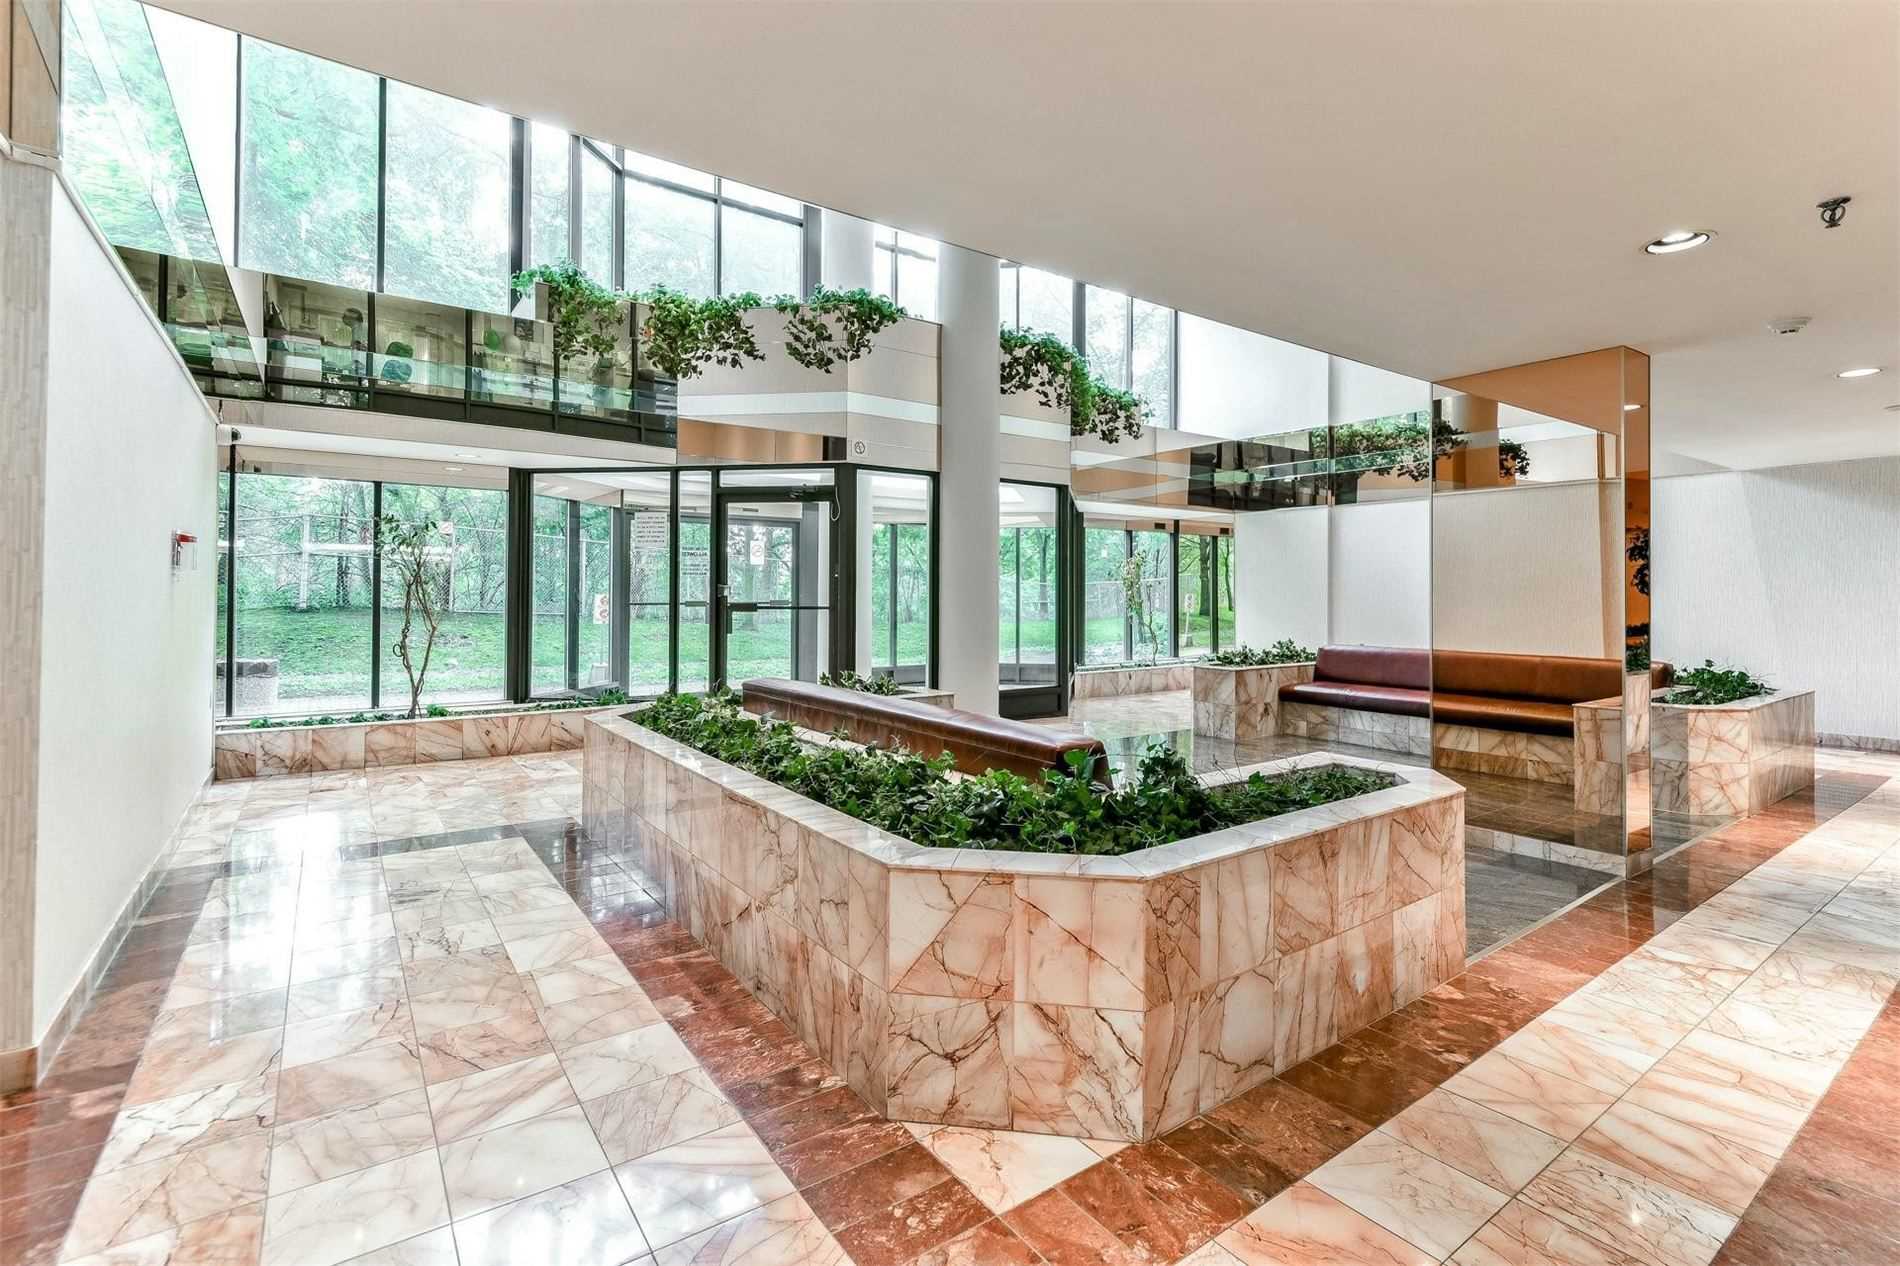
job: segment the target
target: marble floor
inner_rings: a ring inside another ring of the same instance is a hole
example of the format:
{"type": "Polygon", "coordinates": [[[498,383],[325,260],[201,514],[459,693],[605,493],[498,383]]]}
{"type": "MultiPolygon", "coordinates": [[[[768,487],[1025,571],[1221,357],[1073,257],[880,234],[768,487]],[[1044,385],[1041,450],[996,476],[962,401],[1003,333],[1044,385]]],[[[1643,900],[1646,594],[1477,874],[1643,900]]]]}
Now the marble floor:
{"type": "Polygon", "coordinates": [[[668,917],[646,881],[579,835],[577,753],[213,785],[193,811],[161,884],[42,1085],[0,1100],[0,1263],[524,1264],[679,1266],[1078,1266],[1453,1262],[1460,1266],[1889,1264],[1900,1260],[1900,1144],[1891,1128],[1900,1044],[1900,758],[1824,752],[1817,787],[1694,843],[1638,879],[1614,882],[1407,1007],[1154,1142],[1132,1145],[883,1121],[668,917]]]}

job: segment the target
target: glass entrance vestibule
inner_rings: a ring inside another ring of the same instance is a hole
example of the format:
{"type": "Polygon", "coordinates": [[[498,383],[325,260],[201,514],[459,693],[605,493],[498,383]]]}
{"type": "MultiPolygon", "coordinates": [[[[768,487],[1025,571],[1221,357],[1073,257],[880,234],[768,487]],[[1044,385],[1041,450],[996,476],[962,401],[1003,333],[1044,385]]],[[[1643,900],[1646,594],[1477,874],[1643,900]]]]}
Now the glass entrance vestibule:
{"type": "Polygon", "coordinates": [[[523,582],[533,599],[518,616],[531,652],[516,668],[526,673],[524,699],[616,688],[635,696],[736,686],[748,678],[772,676],[814,680],[837,667],[893,674],[905,682],[930,681],[937,639],[933,615],[935,476],[838,463],[791,467],[641,468],[514,472],[531,510],[516,525],[530,537],[518,554],[529,561],[523,582]]]}
{"type": "Polygon", "coordinates": [[[421,705],[452,707],[624,692],[635,698],[729,686],[763,675],[813,680],[838,667],[893,675],[907,684],[935,683],[936,476],[838,462],[777,466],[566,468],[430,475],[413,462],[385,472],[357,458],[331,470],[287,462],[261,449],[225,450],[220,492],[219,579],[214,714],[223,717],[346,715],[407,707],[409,690],[393,650],[404,602],[376,526],[388,516],[438,523],[446,589],[436,597],[441,624],[421,705]]]}

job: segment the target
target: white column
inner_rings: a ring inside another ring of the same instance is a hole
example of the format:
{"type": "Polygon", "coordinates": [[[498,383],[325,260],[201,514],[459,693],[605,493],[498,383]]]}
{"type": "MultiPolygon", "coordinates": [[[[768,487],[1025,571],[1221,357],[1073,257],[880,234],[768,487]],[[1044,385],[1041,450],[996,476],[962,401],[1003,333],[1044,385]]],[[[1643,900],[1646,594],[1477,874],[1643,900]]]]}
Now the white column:
{"type": "Polygon", "coordinates": [[[998,263],[993,257],[945,244],[940,255],[942,345],[941,374],[940,492],[943,511],[939,534],[941,591],[938,595],[941,686],[955,692],[959,708],[993,714],[998,709],[998,637],[997,543],[1000,466],[1000,409],[998,325],[998,263]]]}
{"type": "Polygon", "coordinates": [[[868,221],[826,208],[822,213],[822,277],[825,285],[837,289],[873,289],[873,225],[868,221]]]}

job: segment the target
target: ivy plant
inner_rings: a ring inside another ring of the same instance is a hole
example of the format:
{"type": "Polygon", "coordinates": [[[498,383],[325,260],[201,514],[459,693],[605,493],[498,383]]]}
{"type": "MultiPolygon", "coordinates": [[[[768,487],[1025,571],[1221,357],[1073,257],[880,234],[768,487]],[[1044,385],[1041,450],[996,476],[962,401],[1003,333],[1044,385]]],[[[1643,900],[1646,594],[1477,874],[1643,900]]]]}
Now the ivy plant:
{"type": "Polygon", "coordinates": [[[626,297],[596,283],[575,262],[565,260],[516,273],[512,284],[516,290],[526,292],[538,282],[548,287],[550,325],[553,329],[553,349],[558,367],[582,358],[592,358],[603,368],[611,368],[618,358],[619,336],[624,327],[626,297]]]}
{"type": "Polygon", "coordinates": [[[1251,667],[1292,663],[1306,663],[1315,661],[1316,653],[1313,648],[1300,646],[1291,639],[1284,638],[1263,650],[1243,645],[1218,652],[1208,658],[1208,663],[1225,667],[1251,667]]]}
{"type": "Polygon", "coordinates": [[[827,686],[883,696],[895,696],[901,694],[901,688],[892,674],[862,675],[852,670],[841,669],[835,672],[820,674],[819,684],[827,686]]]}
{"type": "Polygon", "coordinates": [[[860,288],[843,290],[818,285],[807,300],[783,295],[771,301],[775,310],[788,317],[785,327],[787,355],[802,367],[828,372],[838,363],[851,363],[869,353],[875,335],[908,315],[906,310],[891,300],[860,288]]]}
{"type": "Polygon", "coordinates": [[[643,354],[660,372],[679,381],[697,377],[709,363],[736,369],[747,360],[758,361],[765,358],[745,317],[746,310],[763,304],[754,291],[700,299],[662,285],[635,293],[633,299],[649,309],[639,331],[643,354]]]}
{"type": "Polygon", "coordinates": [[[1083,357],[1055,334],[1005,328],[1000,331],[1000,386],[1004,395],[1030,391],[1044,407],[1069,411],[1071,434],[1075,436],[1093,435],[1109,443],[1140,436],[1150,410],[1134,393],[1108,386],[1091,374],[1083,357]]]}
{"type": "Polygon", "coordinates": [[[1711,660],[1705,659],[1703,665],[1677,674],[1673,687],[1662,699],[1664,703],[1691,706],[1717,706],[1769,693],[1774,688],[1744,669],[1719,667],[1711,660]]]}

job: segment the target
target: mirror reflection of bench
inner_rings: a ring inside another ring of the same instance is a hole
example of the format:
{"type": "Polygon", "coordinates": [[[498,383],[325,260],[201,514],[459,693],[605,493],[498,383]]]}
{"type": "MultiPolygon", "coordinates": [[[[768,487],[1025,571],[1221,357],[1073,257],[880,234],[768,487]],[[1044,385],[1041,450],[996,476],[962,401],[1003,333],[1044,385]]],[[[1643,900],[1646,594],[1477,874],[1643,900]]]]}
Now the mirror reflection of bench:
{"type": "Polygon", "coordinates": [[[929,703],[902,696],[887,696],[781,678],[750,679],[741,686],[742,706],[751,713],[766,715],[824,734],[842,730],[853,742],[883,746],[899,745],[926,757],[949,752],[958,771],[974,774],[1002,768],[1031,778],[1048,769],[1066,769],[1069,752],[1082,751],[1094,759],[1100,781],[1109,781],[1106,751],[1100,740],[1082,734],[929,703]]]}

